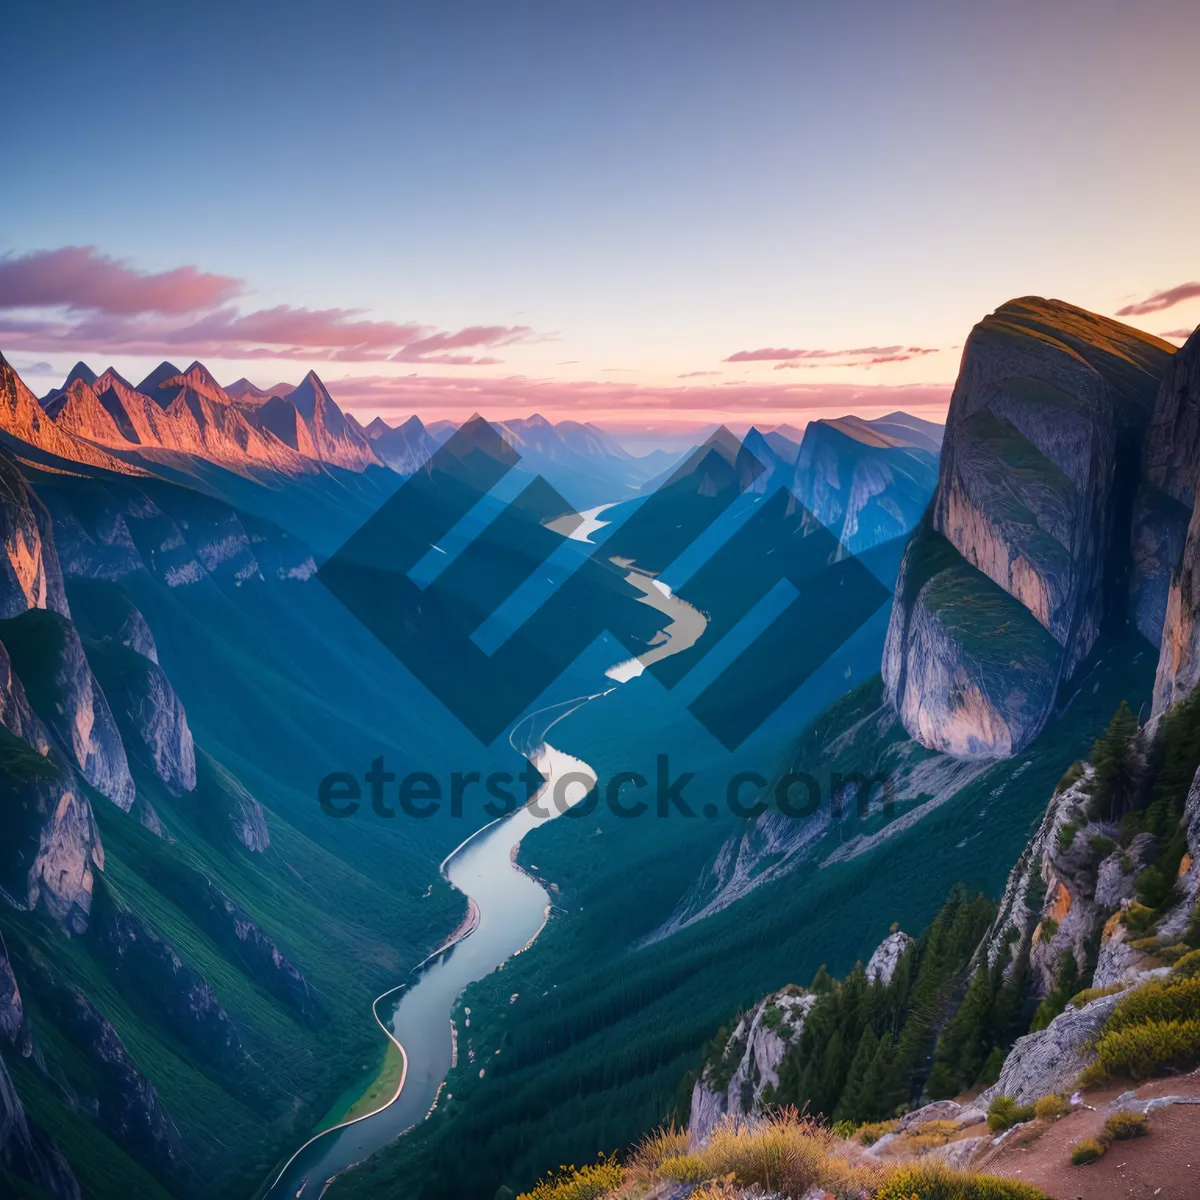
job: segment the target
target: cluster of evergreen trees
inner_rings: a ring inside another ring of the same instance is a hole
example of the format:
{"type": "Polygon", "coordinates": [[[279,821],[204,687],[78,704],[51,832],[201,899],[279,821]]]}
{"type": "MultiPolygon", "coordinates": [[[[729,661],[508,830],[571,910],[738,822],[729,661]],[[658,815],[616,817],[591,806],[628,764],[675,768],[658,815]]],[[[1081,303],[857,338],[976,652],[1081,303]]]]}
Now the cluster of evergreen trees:
{"type": "MultiPolygon", "coordinates": [[[[1011,1044],[1029,1028],[1043,1028],[1088,981],[1072,954],[1064,954],[1054,989],[1030,1020],[1026,998],[1029,978],[1028,947],[1011,964],[1007,955],[967,976],[971,958],[994,915],[993,905],[981,896],[969,901],[961,886],[953,891],[931,926],[901,960],[888,985],[869,984],[861,965],[837,985],[821,969],[811,988],[825,993],[811,1012],[800,1041],[782,1062],[776,1102],[795,1104],[835,1120],[870,1121],[885,1119],[922,1097],[939,1100],[996,1080],[1011,1044]]],[[[1123,701],[1089,756],[1094,769],[1089,810],[1099,820],[1119,823],[1121,845],[1143,831],[1155,834],[1161,842],[1157,861],[1138,876],[1139,901],[1155,916],[1171,904],[1178,867],[1186,850],[1186,830],[1181,821],[1188,792],[1200,762],[1200,696],[1200,692],[1165,716],[1152,745],[1146,746],[1135,715],[1123,701]]],[[[1079,777],[1083,769],[1077,764],[1064,783],[1079,777]]]]}
{"type": "Polygon", "coordinates": [[[885,1118],[920,1095],[930,1071],[930,1056],[940,1031],[958,1006],[971,957],[993,919],[995,908],[983,895],[971,899],[960,885],[953,890],[933,922],[901,959],[889,984],[869,983],[861,963],[837,986],[820,972],[813,989],[825,992],[811,1010],[799,1042],[785,1057],[779,1068],[780,1083],[774,1101],[803,1107],[834,1120],[872,1121],[885,1118]]]}

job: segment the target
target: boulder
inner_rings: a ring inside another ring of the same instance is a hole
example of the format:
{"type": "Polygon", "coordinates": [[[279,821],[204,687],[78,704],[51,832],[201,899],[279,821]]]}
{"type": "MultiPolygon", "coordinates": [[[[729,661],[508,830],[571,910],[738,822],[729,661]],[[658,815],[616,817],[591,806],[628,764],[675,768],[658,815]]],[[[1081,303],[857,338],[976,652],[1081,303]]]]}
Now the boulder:
{"type": "Polygon", "coordinates": [[[1009,1096],[1022,1104],[1032,1103],[1045,1095],[1073,1091],[1079,1074],[1097,1058],[1092,1044],[1106,1021],[1122,998],[1121,992],[1098,998],[1078,1009],[1070,1005],[1044,1029],[1018,1039],[1006,1058],[998,1082],[978,1096],[975,1103],[985,1109],[997,1095],[1009,1096]]]}

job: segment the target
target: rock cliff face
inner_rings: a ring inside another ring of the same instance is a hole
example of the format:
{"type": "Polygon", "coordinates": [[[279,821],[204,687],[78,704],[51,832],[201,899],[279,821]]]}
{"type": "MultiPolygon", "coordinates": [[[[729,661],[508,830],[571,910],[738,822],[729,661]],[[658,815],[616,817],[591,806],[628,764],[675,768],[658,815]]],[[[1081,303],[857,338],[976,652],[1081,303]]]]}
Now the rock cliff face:
{"type": "Polygon", "coordinates": [[[50,519],[43,504],[38,500],[7,453],[0,448],[0,557],[0,619],[15,616],[31,608],[49,608],[68,616],[69,610],[63,588],[62,576],[54,546],[50,519]]]}
{"type": "Polygon", "coordinates": [[[1196,464],[1200,457],[1200,330],[1196,331],[1180,351],[1174,368],[1161,390],[1148,446],[1144,505],[1157,519],[1144,521],[1136,535],[1162,548],[1149,569],[1143,570],[1139,598],[1148,626],[1142,631],[1152,638],[1159,591],[1165,591],[1159,662],[1152,709],[1156,715],[1191,693],[1200,679],[1200,510],[1196,506],[1196,464]],[[1182,530],[1182,551],[1174,551],[1182,530]]]}
{"type": "Polygon", "coordinates": [[[1142,450],[1141,479],[1135,506],[1132,538],[1134,566],[1131,582],[1131,610],[1139,630],[1156,646],[1161,640],[1173,573],[1179,563],[1196,497],[1197,464],[1200,460],[1200,330],[1176,354],[1162,380],[1142,450]]]}
{"type": "Polygon", "coordinates": [[[184,709],[161,666],[135,651],[110,639],[89,642],[88,651],[106,695],[111,703],[124,744],[135,757],[145,762],[172,791],[179,793],[194,791],[196,785],[196,760],[193,740],[184,709]]]}
{"type": "Polygon", "coordinates": [[[793,492],[818,521],[832,532],[852,554],[907,534],[918,522],[929,501],[937,480],[938,451],[928,448],[929,436],[890,425],[885,428],[857,417],[813,421],[806,427],[795,467],[793,492]]]}
{"type": "Polygon", "coordinates": [[[1137,455],[1173,347],[1137,331],[1057,301],[1028,298],[1007,303],[976,326],[967,341],[948,416],[938,485],[927,519],[915,532],[899,579],[883,667],[888,696],[910,733],[928,747],[967,757],[1004,757],[1028,746],[1048,717],[1058,686],[1092,649],[1117,584],[1124,595],[1129,502],[1140,470],[1137,455]]]}
{"type": "Polygon", "coordinates": [[[41,911],[72,933],[84,933],[90,910],[95,870],[103,870],[103,852],[90,803],[77,787],[71,774],[53,755],[45,757],[0,726],[0,824],[5,832],[0,844],[0,896],[19,908],[41,911]]]}
{"type": "Polygon", "coordinates": [[[14,672],[7,651],[0,641],[0,723],[13,734],[26,742],[43,756],[48,755],[51,745],[49,734],[44,725],[32,710],[19,677],[14,672]]]}
{"type": "Polygon", "coordinates": [[[136,795],[123,744],[105,696],[92,673],[79,636],[72,623],[55,612],[35,609],[0,625],[0,636],[31,704],[66,753],[73,758],[87,782],[127,812],[136,795]]]}
{"type": "Polygon", "coordinates": [[[787,988],[765,998],[752,1010],[741,1017],[718,1060],[707,1065],[693,1089],[689,1126],[690,1143],[694,1147],[703,1144],[715,1126],[725,1117],[752,1114],[760,1104],[767,1102],[779,1082],[777,1070],[787,1050],[799,1041],[808,1014],[818,997],[799,988],[787,988]]]}

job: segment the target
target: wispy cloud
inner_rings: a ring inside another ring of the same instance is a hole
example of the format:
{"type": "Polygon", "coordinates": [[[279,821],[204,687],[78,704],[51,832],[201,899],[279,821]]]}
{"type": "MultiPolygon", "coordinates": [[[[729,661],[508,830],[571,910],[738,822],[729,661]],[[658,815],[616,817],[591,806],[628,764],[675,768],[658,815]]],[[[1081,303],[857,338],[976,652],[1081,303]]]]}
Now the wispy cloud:
{"type": "MultiPolygon", "coordinates": [[[[859,351],[849,352],[853,357],[845,358],[837,356],[838,361],[814,361],[811,357],[804,362],[786,361],[777,363],[773,370],[811,368],[826,366],[841,367],[869,367],[880,364],[907,361],[938,352],[936,348],[910,347],[897,346],[889,347],[865,348],[859,351]]],[[[835,355],[821,356],[825,359],[831,358],[835,355]]]]}
{"type": "Polygon", "coordinates": [[[899,361],[938,352],[935,348],[893,345],[889,346],[872,346],[844,349],[814,349],[764,348],[738,351],[722,361],[732,363],[750,362],[817,363],[832,360],[876,361],[899,361]]]}
{"type": "Polygon", "coordinates": [[[722,372],[714,370],[698,370],[683,373],[676,377],[682,379],[711,376],[719,376],[722,372]]]}
{"type": "Polygon", "coordinates": [[[69,247],[0,258],[0,342],[8,349],[70,353],[89,351],[135,355],[172,354],[184,348],[190,355],[235,359],[277,359],[361,362],[380,361],[463,366],[495,365],[502,360],[463,351],[488,350],[536,338],[529,326],[475,325],[450,332],[429,324],[369,319],[366,309],[313,309],[283,305],[245,312],[227,303],[245,289],[241,280],[210,274],[190,265],[159,273],[145,273],[100,253],[93,247],[69,247]]]}
{"type": "Polygon", "coordinates": [[[18,256],[10,254],[0,257],[0,309],[56,307],[124,315],[151,314],[187,314],[213,307],[241,293],[245,287],[240,279],[204,272],[191,265],[157,273],[141,271],[106,255],[93,246],[70,246],[52,250],[41,250],[18,256]]]}
{"type": "Polygon", "coordinates": [[[1164,332],[1158,336],[1168,339],[1179,340],[1186,340],[1192,336],[1194,329],[1182,328],[1176,330],[1164,332]]]}
{"type": "Polygon", "coordinates": [[[1200,296],[1200,282],[1193,281],[1157,292],[1143,300],[1129,304],[1117,310],[1117,316],[1145,315],[1166,310],[1186,301],[1200,296]]]}

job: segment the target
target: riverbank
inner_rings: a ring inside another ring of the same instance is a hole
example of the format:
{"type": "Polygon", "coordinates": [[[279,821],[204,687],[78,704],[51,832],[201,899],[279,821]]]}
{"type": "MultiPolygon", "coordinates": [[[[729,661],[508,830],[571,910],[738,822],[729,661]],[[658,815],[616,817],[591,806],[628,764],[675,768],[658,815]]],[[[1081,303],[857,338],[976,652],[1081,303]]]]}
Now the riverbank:
{"type": "Polygon", "coordinates": [[[366,1086],[359,1082],[347,1089],[334,1103],[314,1131],[314,1136],[340,1125],[376,1111],[390,1102],[399,1092],[405,1069],[405,1056],[397,1045],[389,1040],[386,1044],[384,1060],[366,1086]]]}

